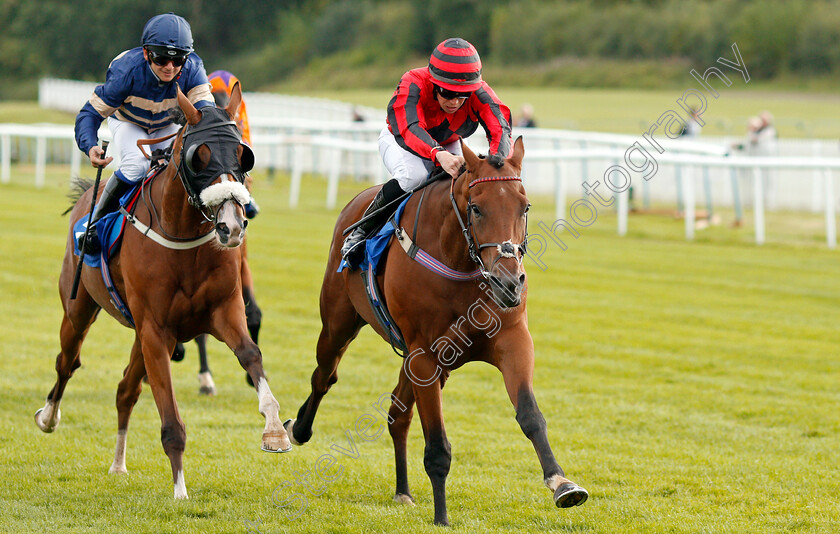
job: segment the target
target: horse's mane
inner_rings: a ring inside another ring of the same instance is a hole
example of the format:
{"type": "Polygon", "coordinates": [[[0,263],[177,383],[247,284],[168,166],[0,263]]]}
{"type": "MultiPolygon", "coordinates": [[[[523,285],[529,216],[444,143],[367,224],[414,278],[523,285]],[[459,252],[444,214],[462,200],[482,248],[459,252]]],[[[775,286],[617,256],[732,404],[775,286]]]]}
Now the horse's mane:
{"type": "Polygon", "coordinates": [[[71,189],[67,196],[71,203],[71,204],[62,214],[62,216],[68,214],[75,206],[78,201],[85,192],[93,186],[93,181],[80,177],[74,177],[71,182],[71,189]]]}
{"type": "Polygon", "coordinates": [[[482,154],[478,156],[482,159],[486,159],[488,163],[497,169],[501,169],[504,165],[506,159],[497,153],[495,154],[490,154],[488,157],[482,154]]]}

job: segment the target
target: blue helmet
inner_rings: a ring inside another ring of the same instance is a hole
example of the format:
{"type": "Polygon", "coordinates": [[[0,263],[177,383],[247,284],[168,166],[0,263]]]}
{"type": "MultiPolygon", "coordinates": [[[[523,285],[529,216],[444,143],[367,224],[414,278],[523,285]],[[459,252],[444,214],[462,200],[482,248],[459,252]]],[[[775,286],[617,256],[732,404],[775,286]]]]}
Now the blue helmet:
{"type": "Polygon", "coordinates": [[[193,40],[189,23],[183,18],[173,13],[155,15],[145,25],[142,36],[142,46],[147,47],[153,47],[157,49],[165,49],[168,55],[187,54],[193,52],[193,40]]]}

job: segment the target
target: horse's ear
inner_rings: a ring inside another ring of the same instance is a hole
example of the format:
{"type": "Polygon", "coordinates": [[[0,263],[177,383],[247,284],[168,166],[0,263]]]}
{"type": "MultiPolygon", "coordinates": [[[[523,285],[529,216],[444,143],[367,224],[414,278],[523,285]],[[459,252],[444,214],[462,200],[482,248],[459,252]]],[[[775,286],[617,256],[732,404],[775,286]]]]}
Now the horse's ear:
{"type": "Polygon", "coordinates": [[[524,157],[524,147],[523,136],[518,136],[514,143],[513,152],[509,158],[510,162],[518,168],[521,169],[523,157],[524,157]]]}
{"type": "Polygon", "coordinates": [[[242,99],[241,87],[239,82],[237,81],[231,91],[230,100],[226,108],[225,107],[226,111],[230,117],[235,118],[241,103],[242,99]]]}
{"type": "Polygon", "coordinates": [[[183,93],[178,84],[176,84],[177,98],[179,106],[184,113],[189,125],[195,125],[199,123],[201,118],[201,114],[183,93]]]}
{"type": "Polygon", "coordinates": [[[465,160],[467,169],[475,169],[479,164],[480,160],[464,142],[462,138],[460,141],[463,156],[465,160]]]}

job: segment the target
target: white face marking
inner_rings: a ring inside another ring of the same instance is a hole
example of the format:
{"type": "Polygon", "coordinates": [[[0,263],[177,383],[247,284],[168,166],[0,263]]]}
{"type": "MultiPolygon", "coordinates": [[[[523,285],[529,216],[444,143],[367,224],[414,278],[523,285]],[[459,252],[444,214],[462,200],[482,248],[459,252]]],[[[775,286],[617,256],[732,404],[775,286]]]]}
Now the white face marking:
{"type": "Polygon", "coordinates": [[[242,220],[239,216],[236,203],[231,201],[226,201],[218,212],[216,222],[217,226],[221,224],[225,224],[229,231],[228,238],[225,243],[221,243],[217,236],[217,241],[222,247],[229,248],[235,248],[241,244],[245,234],[245,229],[242,224],[242,220]]]}

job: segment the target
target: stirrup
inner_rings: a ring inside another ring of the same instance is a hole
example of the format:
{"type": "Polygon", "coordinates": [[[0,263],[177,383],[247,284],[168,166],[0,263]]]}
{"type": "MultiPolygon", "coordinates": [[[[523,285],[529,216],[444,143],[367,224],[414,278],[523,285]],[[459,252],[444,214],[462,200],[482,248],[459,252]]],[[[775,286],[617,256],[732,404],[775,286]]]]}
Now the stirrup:
{"type": "Polygon", "coordinates": [[[364,233],[357,228],[346,238],[342,247],[341,254],[345,262],[354,267],[361,262],[362,258],[360,256],[363,250],[362,244],[364,244],[366,237],[364,233]],[[357,231],[359,234],[358,238],[356,236],[357,231]]]}

